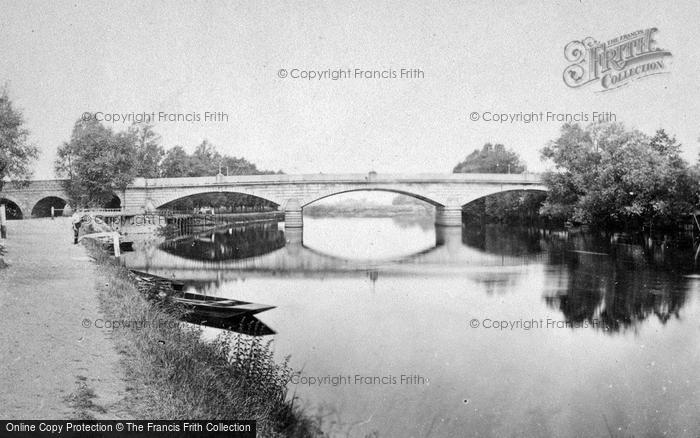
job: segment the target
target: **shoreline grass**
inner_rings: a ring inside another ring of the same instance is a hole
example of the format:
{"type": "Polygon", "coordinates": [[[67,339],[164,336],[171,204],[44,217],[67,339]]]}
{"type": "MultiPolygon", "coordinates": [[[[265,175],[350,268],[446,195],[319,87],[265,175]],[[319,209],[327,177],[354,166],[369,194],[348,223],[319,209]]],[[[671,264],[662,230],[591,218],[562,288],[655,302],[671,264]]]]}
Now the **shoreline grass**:
{"type": "Polygon", "coordinates": [[[226,334],[210,342],[203,340],[199,329],[184,325],[178,319],[174,309],[168,309],[148,300],[137,288],[129,272],[106,253],[99,243],[87,240],[85,245],[98,266],[98,288],[100,305],[106,319],[123,322],[122,327],[114,329],[112,337],[121,356],[130,393],[127,400],[131,413],[142,419],[248,419],[257,421],[258,436],[271,437],[323,437],[318,421],[305,413],[288,397],[287,386],[292,373],[286,360],[281,364],[274,361],[270,343],[254,337],[236,334],[226,334]]]}
{"type": "Polygon", "coordinates": [[[77,387],[75,391],[65,397],[66,402],[73,408],[73,416],[75,419],[86,420],[95,420],[94,412],[102,414],[106,413],[105,408],[94,403],[96,395],[93,389],[87,385],[85,376],[78,376],[78,380],[75,382],[77,387]]]}

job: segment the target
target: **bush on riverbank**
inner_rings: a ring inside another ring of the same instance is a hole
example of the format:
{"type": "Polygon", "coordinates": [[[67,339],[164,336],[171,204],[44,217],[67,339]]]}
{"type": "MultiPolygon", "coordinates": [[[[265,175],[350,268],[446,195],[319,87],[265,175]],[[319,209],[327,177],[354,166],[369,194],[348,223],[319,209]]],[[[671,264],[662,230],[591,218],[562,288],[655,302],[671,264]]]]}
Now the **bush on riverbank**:
{"type": "Polygon", "coordinates": [[[698,166],[691,166],[683,159],[681,143],[661,129],[651,136],[634,129],[630,130],[620,123],[594,123],[584,127],[577,124],[566,124],[562,127],[560,137],[551,142],[541,151],[542,157],[554,165],[554,169],[544,174],[544,183],[549,189],[547,197],[539,213],[554,220],[594,226],[608,230],[650,230],[657,229],[672,230],[690,223],[690,214],[700,202],[700,182],[698,166]]]}
{"type": "Polygon", "coordinates": [[[293,437],[322,436],[317,424],[288,399],[286,386],[293,372],[286,363],[279,364],[274,361],[269,342],[265,343],[258,339],[236,334],[222,337],[213,342],[203,341],[200,329],[190,328],[180,323],[174,309],[167,309],[148,301],[137,289],[127,270],[119,266],[94,241],[86,244],[90,253],[98,263],[101,281],[98,285],[101,306],[107,320],[124,322],[123,327],[114,330],[116,346],[122,354],[127,376],[134,392],[129,398],[132,413],[146,419],[251,419],[257,421],[260,436],[281,437],[293,437]]]}

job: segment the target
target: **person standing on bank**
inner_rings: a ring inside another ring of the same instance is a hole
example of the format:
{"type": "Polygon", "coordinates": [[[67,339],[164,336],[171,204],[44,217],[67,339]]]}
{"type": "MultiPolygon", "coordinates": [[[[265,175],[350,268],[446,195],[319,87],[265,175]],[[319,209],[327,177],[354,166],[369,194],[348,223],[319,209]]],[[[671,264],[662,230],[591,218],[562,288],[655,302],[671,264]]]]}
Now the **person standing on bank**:
{"type": "Polygon", "coordinates": [[[71,219],[74,236],[74,244],[78,244],[79,231],[81,224],[82,219],[80,214],[76,211],[72,216],[71,219]]]}

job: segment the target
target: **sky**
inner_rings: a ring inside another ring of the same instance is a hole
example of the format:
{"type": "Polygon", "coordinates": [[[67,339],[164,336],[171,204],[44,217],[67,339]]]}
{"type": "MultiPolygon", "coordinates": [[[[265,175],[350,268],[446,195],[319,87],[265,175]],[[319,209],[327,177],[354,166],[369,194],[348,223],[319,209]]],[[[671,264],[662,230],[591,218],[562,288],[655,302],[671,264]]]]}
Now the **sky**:
{"type": "MultiPolygon", "coordinates": [[[[502,143],[518,152],[533,172],[549,166],[539,160],[539,150],[558,133],[562,122],[500,123],[483,121],[483,113],[549,112],[576,114],[608,111],[627,126],[651,133],[662,127],[681,140],[687,160],[696,161],[700,147],[700,87],[699,82],[700,2],[590,1],[529,2],[521,1],[389,1],[111,2],[89,1],[53,2],[0,0],[0,83],[5,83],[16,106],[23,110],[31,138],[41,151],[34,178],[52,178],[56,148],[69,139],[72,127],[84,112],[111,114],[163,113],[199,116],[199,121],[157,121],[154,126],[166,148],[179,145],[190,151],[206,138],[222,153],[245,157],[262,168],[290,173],[387,173],[448,172],[469,153],[487,142],[502,143]],[[666,74],[647,77],[602,94],[593,86],[568,88],[561,77],[568,64],[563,54],[567,43],[589,37],[604,41],[651,26],[657,28],[656,45],[671,52],[666,74]],[[393,71],[399,76],[402,68],[423,72],[415,78],[348,78],[336,80],[292,78],[303,71],[348,70],[393,71]],[[203,120],[206,112],[227,114],[220,120],[203,120]],[[476,123],[469,118],[474,111],[481,117],[476,123]]],[[[128,123],[106,123],[116,130],[126,129],[128,123]]]]}

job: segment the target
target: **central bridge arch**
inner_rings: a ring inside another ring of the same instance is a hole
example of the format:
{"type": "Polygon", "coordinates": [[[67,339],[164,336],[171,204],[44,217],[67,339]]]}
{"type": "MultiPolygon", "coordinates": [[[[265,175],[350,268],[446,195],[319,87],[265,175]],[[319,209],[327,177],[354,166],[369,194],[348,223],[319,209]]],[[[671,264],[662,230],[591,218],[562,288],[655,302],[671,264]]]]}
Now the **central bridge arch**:
{"type": "Polygon", "coordinates": [[[359,192],[382,192],[399,194],[411,197],[425,202],[435,207],[443,206],[440,202],[436,201],[427,195],[414,192],[415,191],[408,191],[404,189],[385,187],[363,187],[357,188],[350,188],[338,190],[332,190],[327,192],[323,192],[317,195],[316,199],[304,199],[304,204],[300,206],[303,208],[321,200],[346,193],[359,192]]]}

